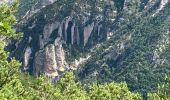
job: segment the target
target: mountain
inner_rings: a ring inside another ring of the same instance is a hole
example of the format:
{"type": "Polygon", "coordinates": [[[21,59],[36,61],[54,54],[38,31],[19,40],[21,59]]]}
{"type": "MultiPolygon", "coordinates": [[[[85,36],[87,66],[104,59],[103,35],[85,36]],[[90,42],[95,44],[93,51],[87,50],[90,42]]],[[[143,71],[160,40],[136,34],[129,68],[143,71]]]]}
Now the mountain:
{"type": "Polygon", "coordinates": [[[23,32],[24,34],[23,39],[19,40],[12,40],[12,41],[7,48],[11,53],[11,57],[15,57],[22,62],[22,71],[27,71],[35,76],[38,76],[44,74],[50,79],[54,81],[59,79],[65,71],[71,70],[75,70],[75,74],[78,80],[79,80],[85,85],[95,82],[101,84],[114,81],[120,82],[124,81],[127,82],[131,91],[138,91],[146,95],[147,92],[155,90],[157,84],[163,82],[164,75],[170,73],[170,53],[169,55],[170,47],[169,41],[170,27],[170,2],[167,0],[95,0],[40,0],[36,2],[33,0],[28,1],[20,0],[24,2],[19,8],[18,15],[19,14],[19,21],[15,26],[18,32],[23,32]],[[28,3],[28,6],[23,4],[28,3]]]}
{"type": "Polygon", "coordinates": [[[170,20],[169,5],[168,1],[160,1],[158,0],[154,2],[148,1],[146,4],[144,9],[139,11],[133,15],[126,17],[126,15],[122,15],[125,21],[117,30],[112,33],[114,35],[107,41],[102,43],[95,51],[90,54],[92,56],[78,69],[80,70],[76,71],[78,80],[82,80],[84,84],[96,82],[102,84],[100,83],[110,82],[114,80],[118,82],[122,81],[126,81],[131,91],[139,91],[145,94],[149,91],[155,90],[155,87],[157,87],[157,84],[163,82],[164,75],[170,73],[169,67],[170,65],[169,60],[169,53],[170,47],[169,49],[170,24],[170,20]]]}

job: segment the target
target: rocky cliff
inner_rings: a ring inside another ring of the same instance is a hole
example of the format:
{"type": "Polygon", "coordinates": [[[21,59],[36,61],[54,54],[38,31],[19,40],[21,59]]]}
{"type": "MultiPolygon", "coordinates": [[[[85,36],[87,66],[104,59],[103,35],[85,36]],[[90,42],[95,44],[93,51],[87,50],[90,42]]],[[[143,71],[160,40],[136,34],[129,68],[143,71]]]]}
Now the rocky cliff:
{"type": "MultiPolygon", "coordinates": [[[[33,71],[35,72],[33,72],[35,76],[37,76],[41,73],[43,73],[49,78],[53,80],[57,78],[59,75],[59,73],[61,73],[65,71],[68,66],[66,62],[65,63],[65,58],[64,51],[62,46],[62,42],[60,38],[57,38],[54,43],[55,44],[50,44],[46,46],[43,50],[38,50],[40,51],[36,52],[34,60],[33,71]]],[[[28,60],[23,61],[25,62],[28,60]]],[[[23,66],[25,67],[29,66],[27,65],[28,66],[23,66]]]]}

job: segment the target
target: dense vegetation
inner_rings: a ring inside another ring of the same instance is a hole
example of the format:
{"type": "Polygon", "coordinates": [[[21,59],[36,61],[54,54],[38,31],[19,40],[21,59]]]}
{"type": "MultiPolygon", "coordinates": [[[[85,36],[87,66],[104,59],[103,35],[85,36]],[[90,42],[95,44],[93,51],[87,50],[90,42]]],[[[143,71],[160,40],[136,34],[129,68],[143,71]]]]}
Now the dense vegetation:
{"type": "Polygon", "coordinates": [[[156,93],[149,93],[148,95],[148,99],[153,100],[169,100],[170,98],[170,78],[166,76],[165,78],[166,82],[162,85],[159,85],[156,93]]]}
{"type": "Polygon", "coordinates": [[[170,73],[169,67],[170,69],[169,56],[169,48],[170,46],[167,41],[169,41],[169,34],[168,32],[170,23],[168,19],[170,8],[169,10],[170,2],[160,13],[153,17],[155,10],[151,9],[147,11],[137,13],[142,15],[137,17],[135,16],[123,16],[128,17],[119,29],[115,31],[111,39],[105,42],[95,51],[91,53],[91,58],[86,62],[80,68],[77,72],[77,79],[82,80],[83,84],[96,82],[99,83],[112,82],[113,80],[119,82],[123,81],[127,82],[128,86],[131,91],[136,91],[140,92],[146,96],[147,92],[156,90],[157,84],[163,84],[165,75],[170,73]]]}

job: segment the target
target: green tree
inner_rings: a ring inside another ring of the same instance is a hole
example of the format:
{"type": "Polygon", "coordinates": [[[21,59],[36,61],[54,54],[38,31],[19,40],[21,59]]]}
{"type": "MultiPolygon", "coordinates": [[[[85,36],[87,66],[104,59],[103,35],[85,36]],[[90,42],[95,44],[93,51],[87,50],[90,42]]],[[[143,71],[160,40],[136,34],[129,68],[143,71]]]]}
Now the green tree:
{"type": "Polygon", "coordinates": [[[20,82],[19,79],[19,69],[18,71],[20,64],[20,63],[14,59],[12,59],[9,63],[7,60],[8,54],[4,51],[4,47],[3,43],[0,43],[0,97],[1,99],[6,98],[13,99],[17,99],[18,96],[22,93],[23,87],[22,87],[20,82]]]}
{"type": "Polygon", "coordinates": [[[166,76],[165,80],[167,81],[163,84],[158,86],[158,89],[156,93],[149,93],[148,95],[148,99],[151,100],[170,100],[170,77],[168,77],[166,76]]]}
{"type": "Polygon", "coordinates": [[[14,29],[12,29],[13,25],[16,23],[16,19],[14,15],[14,13],[15,13],[18,6],[19,5],[18,0],[16,0],[11,4],[1,4],[0,7],[0,36],[3,37],[3,36],[10,37],[17,37],[19,36],[20,38],[21,34],[22,33],[16,33],[14,29]]]}
{"type": "Polygon", "coordinates": [[[16,10],[17,5],[18,7],[18,3],[16,0],[13,4],[9,5],[5,4],[1,4],[0,7],[0,41],[0,98],[3,99],[19,99],[18,97],[21,95],[24,89],[20,80],[19,68],[21,64],[14,58],[10,61],[7,60],[8,56],[8,53],[4,51],[5,43],[3,40],[5,38],[20,36],[22,34],[17,34],[12,28],[13,25],[15,24],[16,20],[13,14],[16,10]]]}
{"type": "Polygon", "coordinates": [[[75,77],[73,73],[74,72],[67,72],[64,76],[64,77],[60,79],[56,86],[58,88],[59,88],[60,91],[62,95],[63,95],[62,100],[86,100],[88,99],[86,91],[84,90],[80,83],[75,81],[75,77]]]}
{"type": "Polygon", "coordinates": [[[89,96],[90,94],[90,100],[140,100],[142,99],[140,94],[136,93],[133,93],[129,91],[126,83],[118,83],[120,84],[113,82],[111,83],[102,85],[98,85],[94,84],[90,89],[89,96]]]}

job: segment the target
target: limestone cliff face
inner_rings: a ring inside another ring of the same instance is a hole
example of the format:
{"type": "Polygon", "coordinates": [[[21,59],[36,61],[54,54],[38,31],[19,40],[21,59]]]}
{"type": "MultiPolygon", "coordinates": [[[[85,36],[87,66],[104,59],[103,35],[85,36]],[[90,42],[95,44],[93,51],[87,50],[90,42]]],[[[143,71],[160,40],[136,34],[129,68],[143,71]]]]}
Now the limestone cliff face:
{"type": "Polygon", "coordinates": [[[33,74],[36,76],[37,76],[41,73],[43,73],[49,78],[53,80],[59,75],[58,73],[64,72],[66,69],[67,65],[65,61],[65,57],[64,52],[62,45],[61,39],[59,38],[56,39],[54,44],[48,44],[43,50],[39,50],[35,55],[34,65],[33,65],[34,70],[33,74]]]}
{"type": "Polygon", "coordinates": [[[30,47],[28,46],[25,50],[24,56],[23,59],[23,66],[24,70],[28,70],[29,69],[28,65],[29,67],[29,60],[31,56],[32,51],[30,47]]]}
{"type": "MultiPolygon", "coordinates": [[[[65,68],[69,66],[66,64],[64,50],[62,45],[70,45],[74,46],[87,47],[89,41],[95,41],[93,40],[92,40],[93,32],[97,32],[97,37],[96,42],[101,39],[102,29],[101,25],[97,25],[99,24],[94,22],[83,26],[79,26],[71,16],[69,16],[67,17],[61,21],[57,20],[53,22],[45,23],[45,24],[40,21],[34,22],[30,24],[29,22],[28,26],[24,27],[23,30],[26,33],[23,39],[15,46],[17,47],[15,51],[14,50],[14,55],[17,54],[17,58],[23,61],[23,70],[26,71],[32,71],[32,73],[36,76],[37,76],[42,73],[43,73],[50,78],[54,79],[59,75],[58,72],[63,72],[64,70],[68,70],[69,68],[65,68]],[[20,50],[24,49],[23,50],[23,51],[20,50]]],[[[72,70],[71,66],[70,65],[70,69],[72,70]]]]}

